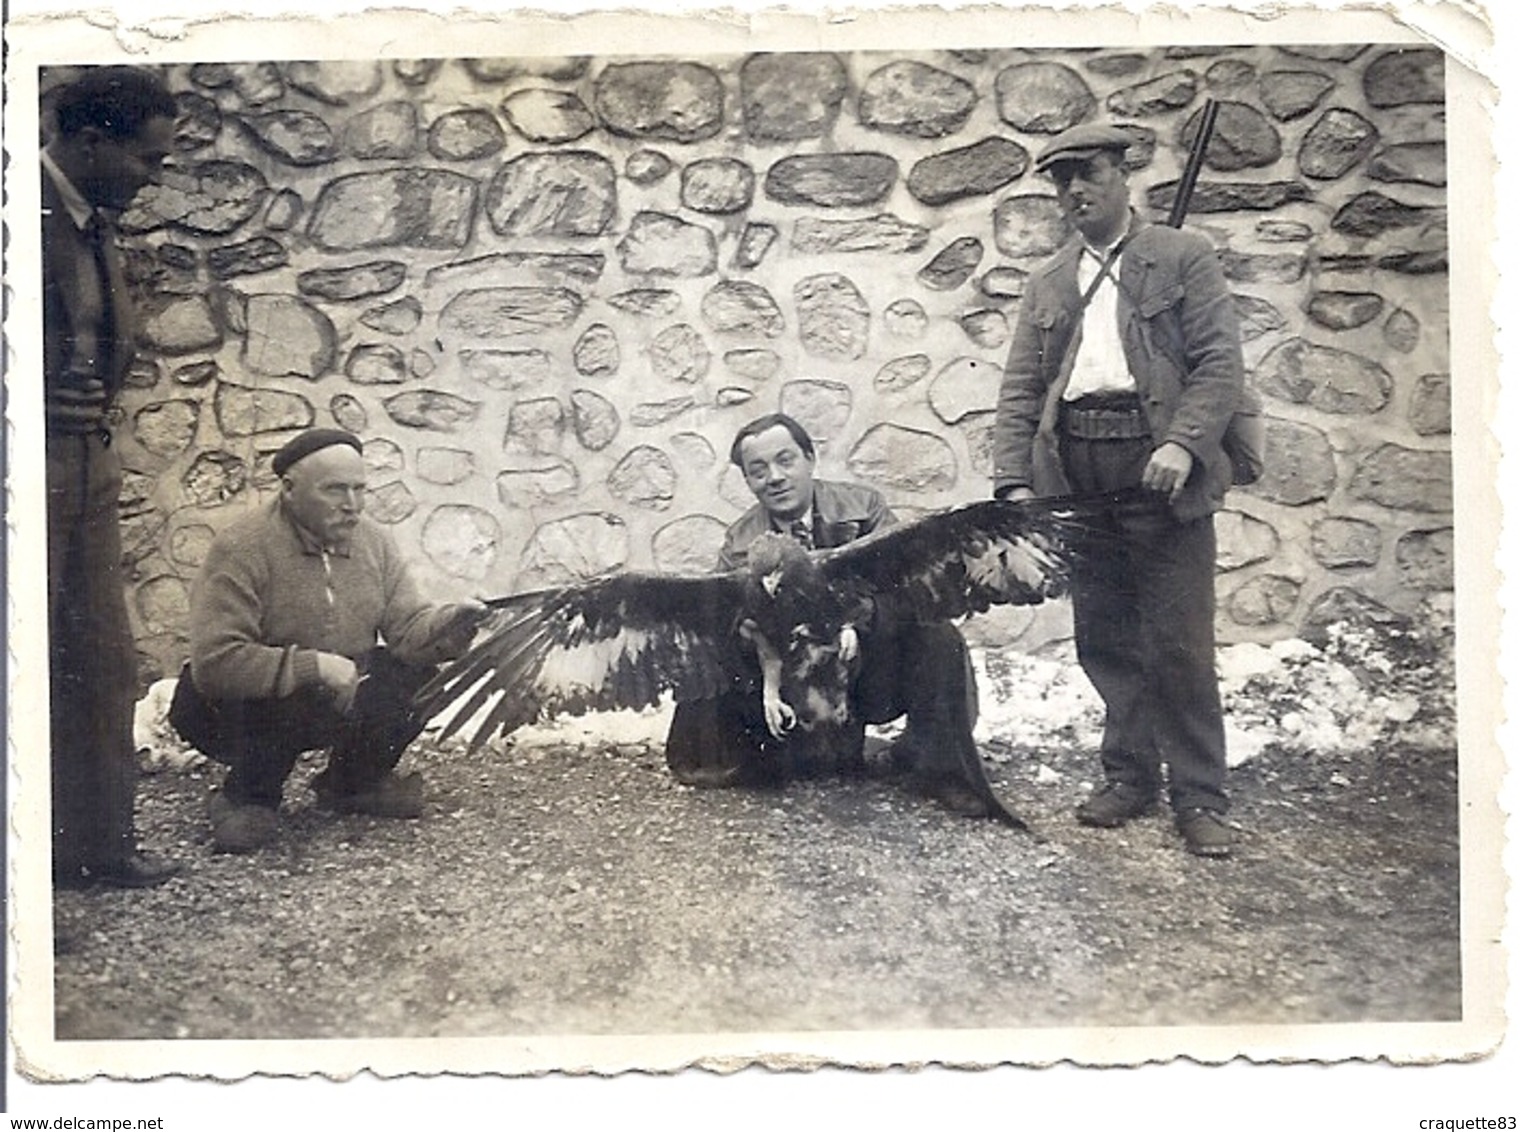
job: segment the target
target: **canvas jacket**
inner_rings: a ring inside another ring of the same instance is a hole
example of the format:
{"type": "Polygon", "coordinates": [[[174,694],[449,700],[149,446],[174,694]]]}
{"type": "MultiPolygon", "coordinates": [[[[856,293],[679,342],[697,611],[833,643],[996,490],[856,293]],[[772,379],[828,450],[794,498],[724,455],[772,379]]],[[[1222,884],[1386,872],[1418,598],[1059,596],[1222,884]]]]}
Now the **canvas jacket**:
{"type": "MultiPolygon", "coordinates": [[[[1155,445],[1176,442],[1193,454],[1194,467],[1172,510],[1183,521],[1217,511],[1231,482],[1231,465],[1220,444],[1232,413],[1256,405],[1246,386],[1238,322],[1233,301],[1212,246],[1205,238],[1170,227],[1144,223],[1136,215],[1117,265],[1119,285],[1118,330],[1130,374],[1138,390],[1155,445]]],[[[1040,495],[1069,494],[1056,435],[1059,407],[1074,357],[1073,331],[1083,311],[1077,271],[1083,244],[1078,234],[1032,275],[1023,299],[998,398],[993,457],[995,490],[1024,485],[1040,495]]]]}

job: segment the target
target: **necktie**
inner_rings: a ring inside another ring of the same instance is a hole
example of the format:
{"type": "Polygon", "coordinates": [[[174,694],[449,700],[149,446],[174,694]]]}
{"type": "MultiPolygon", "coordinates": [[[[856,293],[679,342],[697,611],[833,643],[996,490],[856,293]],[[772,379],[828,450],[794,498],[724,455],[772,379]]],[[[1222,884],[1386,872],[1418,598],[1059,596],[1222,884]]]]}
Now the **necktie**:
{"type": "Polygon", "coordinates": [[[789,534],[806,550],[813,550],[814,542],[810,526],[804,519],[798,519],[791,522],[789,534]]]}
{"type": "Polygon", "coordinates": [[[90,252],[99,294],[100,314],[96,343],[96,373],[103,381],[108,379],[112,372],[111,366],[115,331],[113,300],[107,243],[110,238],[107,225],[99,214],[93,214],[83,233],[90,252]]]}

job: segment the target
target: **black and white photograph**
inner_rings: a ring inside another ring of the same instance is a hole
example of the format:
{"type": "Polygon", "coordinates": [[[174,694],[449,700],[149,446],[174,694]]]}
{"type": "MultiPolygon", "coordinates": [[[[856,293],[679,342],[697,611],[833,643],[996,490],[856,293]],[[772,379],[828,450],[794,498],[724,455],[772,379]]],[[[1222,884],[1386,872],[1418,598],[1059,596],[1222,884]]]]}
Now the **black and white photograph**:
{"type": "Polygon", "coordinates": [[[47,34],[7,61],[7,196],[8,284],[12,679],[13,912],[26,919],[12,970],[12,1056],[28,1077],[619,1070],[697,1066],[1122,1065],[1172,1058],[1431,1061],[1484,1056],[1505,1033],[1494,584],[1493,383],[1476,258],[1488,241],[1475,73],[1436,41],[1374,12],[1201,39],[976,13],[901,13],[845,31],[816,16],[749,28],[635,13],[472,36],[412,17],[356,17],[357,37],[293,32],[157,42],[145,51],[60,52],[47,34]]]}

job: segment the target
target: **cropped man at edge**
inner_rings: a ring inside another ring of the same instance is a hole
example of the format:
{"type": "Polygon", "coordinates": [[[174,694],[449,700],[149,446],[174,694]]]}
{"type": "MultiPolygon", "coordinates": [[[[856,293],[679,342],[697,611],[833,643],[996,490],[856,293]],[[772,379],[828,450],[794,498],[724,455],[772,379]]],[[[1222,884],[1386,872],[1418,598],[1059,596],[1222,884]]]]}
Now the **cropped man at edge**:
{"type": "Polygon", "coordinates": [[[250,852],[275,836],[284,784],[302,751],[329,748],[327,766],[312,782],[320,806],[333,812],[416,819],[424,810],[423,782],[418,774],[398,775],[393,768],[426,721],[411,711],[413,695],[440,662],[465,651],[487,610],[481,603],[427,603],[420,597],[407,565],[388,531],[363,517],[367,476],[359,438],[343,430],[316,428],[295,436],[271,460],[282,485],[278,499],[222,531],[214,541],[191,594],[191,657],[177,686],[169,717],[186,741],[230,769],[211,810],[214,845],[221,852],[250,852]]]}
{"type": "Polygon", "coordinates": [[[41,154],[44,380],[47,510],[53,878],[58,887],[83,888],[93,883],[132,888],[154,886],[173,876],[178,867],[138,851],[133,806],[138,765],[131,731],[138,660],[126,608],[118,505],[123,474],[110,425],[110,411],[133,359],[134,314],[115,243],[115,218],[144,186],[156,179],[172,145],[177,104],[160,79],[149,71],[101,66],[59,89],[53,103],[55,133],[41,154]]]}
{"type": "MultiPolygon", "coordinates": [[[[988,805],[965,780],[958,748],[973,741],[977,696],[965,640],[950,622],[918,622],[882,599],[867,624],[854,629],[861,670],[850,692],[860,717],[871,723],[885,723],[906,715],[906,727],[893,752],[898,765],[911,772],[912,788],[961,816],[986,816],[988,805]]],[[[833,548],[853,541],[897,521],[880,494],[871,487],[816,478],[816,454],[813,440],[801,424],[785,414],[767,414],[741,427],[734,440],[730,457],[758,502],[727,529],[717,568],[728,571],[744,566],[752,541],[771,529],[793,536],[808,549],[833,548]]],[[[740,656],[733,688],[713,699],[676,704],[667,742],[667,764],[676,778],[691,785],[714,786],[779,783],[788,773],[782,742],[771,735],[764,716],[759,671],[740,656]]]]}
{"type": "Polygon", "coordinates": [[[1106,706],[1101,758],[1105,782],[1076,811],[1084,825],[1112,828],[1155,811],[1163,784],[1162,763],[1178,830],[1189,852],[1210,858],[1230,855],[1234,842],[1227,824],[1225,734],[1214,660],[1215,513],[1233,478],[1222,440],[1231,416],[1247,393],[1234,303],[1212,246],[1200,236],[1143,221],[1131,208],[1125,161],[1130,135],[1110,125],[1074,126],[1053,139],[1036,159],[1036,169],[1049,174],[1076,235],[1028,281],[999,395],[994,450],[995,493],[1006,498],[1107,492],[1143,485],[1160,500],[1148,509],[1120,506],[1110,523],[1114,537],[1073,564],[1074,627],[1078,659],[1106,706]]]}

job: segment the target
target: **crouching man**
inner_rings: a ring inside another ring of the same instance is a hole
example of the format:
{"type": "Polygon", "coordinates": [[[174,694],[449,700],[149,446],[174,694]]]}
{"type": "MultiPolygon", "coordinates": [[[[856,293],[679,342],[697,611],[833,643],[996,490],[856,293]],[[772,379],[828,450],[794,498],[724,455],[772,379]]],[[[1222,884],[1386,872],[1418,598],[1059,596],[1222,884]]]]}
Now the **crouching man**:
{"type": "Polygon", "coordinates": [[[336,429],[313,429],[298,435],[274,455],[272,465],[281,482],[279,499],[223,531],[212,544],[191,596],[191,653],[170,708],[170,721],[187,741],[229,769],[221,792],[213,797],[211,816],[215,848],[225,852],[251,852],[268,842],[276,831],[283,786],[302,751],[329,748],[327,767],[312,782],[320,806],[335,812],[416,819],[424,808],[421,776],[394,773],[402,753],[426,723],[411,710],[413,695],[438,663],[465,650],[487,610],[480,603],[434,604],[423,602],[392,537],[363,516],[367,476],[358,437],[336,429]]]}

